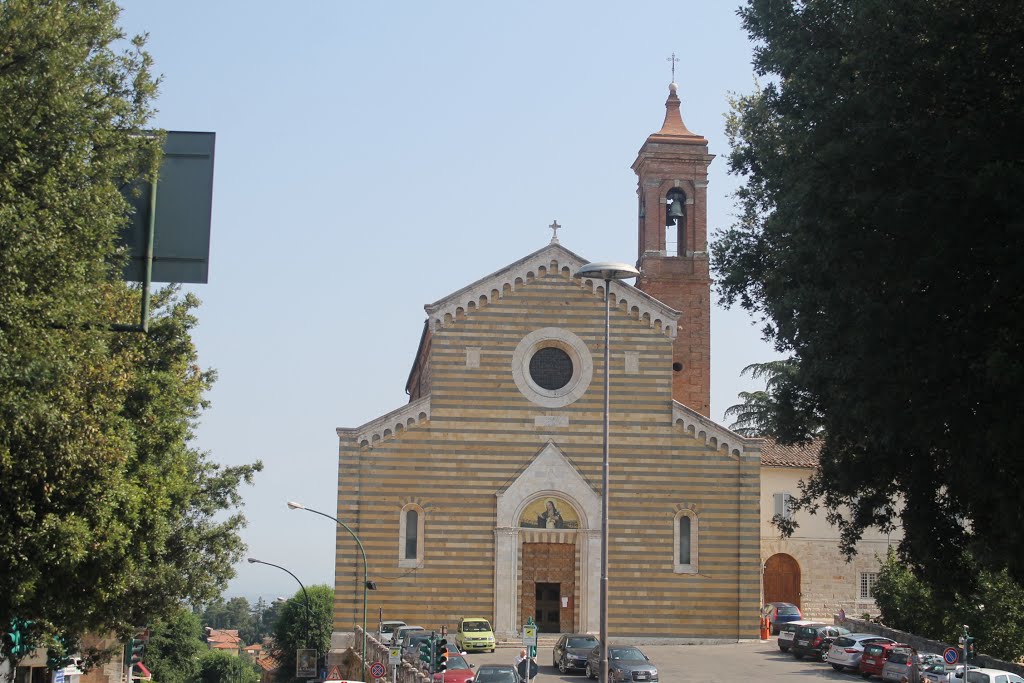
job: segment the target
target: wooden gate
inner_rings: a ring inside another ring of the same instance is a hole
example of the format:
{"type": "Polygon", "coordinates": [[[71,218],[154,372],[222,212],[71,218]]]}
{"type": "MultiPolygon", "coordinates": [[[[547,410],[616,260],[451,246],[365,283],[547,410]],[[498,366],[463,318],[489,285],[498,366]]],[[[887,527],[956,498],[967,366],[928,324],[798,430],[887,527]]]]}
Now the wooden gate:
{"type": "Polygon", "coordinates": [[[800,606],[801,587],[801,575],[799,563],[788,554],[777,554],[770,557],[765,564],[764,581],[764,603],[775,602],[787,602],[800,606]]]}

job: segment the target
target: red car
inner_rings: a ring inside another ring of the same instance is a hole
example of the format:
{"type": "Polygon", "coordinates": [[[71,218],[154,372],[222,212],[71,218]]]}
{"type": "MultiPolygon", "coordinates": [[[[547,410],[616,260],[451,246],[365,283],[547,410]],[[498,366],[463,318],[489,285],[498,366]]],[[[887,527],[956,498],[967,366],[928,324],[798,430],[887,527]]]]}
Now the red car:
{"type": "Polygon", "coordinates": [[[862,677],[867,679],[874,675],[881,677],[884,664],[895,650],[908,648],[911,646],[901,643],[870,643],[865,645],[863,654],[860,661],[858,670],[862,677]]]}
{"type": "MultiPolygon", "coordinates": [[[[448,653],[447,657],[446,670],[443,676],[444,683],[465,683],[474,679],[473,665],[469,664],[464,657],[448,653]]],[[[435,673],[433,679],[435,683],[440,683],[442,680],[442,673],[435,673]]]]}

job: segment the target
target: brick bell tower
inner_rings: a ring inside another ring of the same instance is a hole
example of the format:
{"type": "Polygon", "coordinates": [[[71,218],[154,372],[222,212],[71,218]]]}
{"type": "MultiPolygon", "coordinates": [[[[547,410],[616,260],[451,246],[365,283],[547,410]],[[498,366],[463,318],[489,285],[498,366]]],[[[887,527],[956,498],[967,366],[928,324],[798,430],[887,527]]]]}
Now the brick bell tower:
{"type": "Polygon", "coordinates": [[[707,139],[689,131],[682,121],[676,83],[670,83],[664,122],[660,130],[647,138],[632,166],[638,177],[639,222],[638,243],[638,288],[682,313],[673,353],[673,398],[707,417],[710,412],[710,293],[711,284],[707,246],[707,169],[714,157],[708,153],[707,139]]]}

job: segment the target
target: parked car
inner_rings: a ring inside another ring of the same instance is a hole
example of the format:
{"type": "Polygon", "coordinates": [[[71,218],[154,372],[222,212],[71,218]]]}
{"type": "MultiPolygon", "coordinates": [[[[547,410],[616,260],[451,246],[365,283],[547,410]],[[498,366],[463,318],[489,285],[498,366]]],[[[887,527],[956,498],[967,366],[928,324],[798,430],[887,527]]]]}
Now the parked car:
{"type": "Polygon", "coordinates": [[[883,674],[883,668],[891,655],[908,655],[901,659],[897,657],[902,667],[900,674],[906,674],[907,662],[912,662],[910,646],[903,643],[868,643],[865,647],[857,669],[865,680],[875,675],[889,681],[883,674]]]}
{"type": "Polygon", "coordinates": [[[944,661],[936,663],[929,664],[921,668],[921,680],[929,683],[949,683],[949,676],[952,672],[947,666],[944,661]]]}
{"type": "Polygon", "coordinates": [[[391,642],[395,631],[402,626],[406,626],[406,622],[397,620],[380,621],[377,637],[378,641],[385,645],[389,645],[391,642]]]}
{"type": "MultiPolygon", "coordinates": [[[[921,659],[914,648],[905,647],[898,649],[892,650],[886,662],[884,662],[881,677],[885,681],[891,681],[898,683],[905,678],[909,681],[912,677],[911,667],[917,667],[920,672],[921,659]]],[[[870,648],[875,646],[871,644],[870,648]]]]}
{"type": "Polygon", "coordinates": [[[510,665],[497,665],[489,664],[487,665],[482,665],[477,669],[474,683],[521,683],[522,680],[514,666],[510,665]]]}
{"type": "Polygon", "coordinates": [[[460,649],[467,652],[476,651],[482,651],[495,652],[495,638],[491,626],[487,620],[482,618],[462,618],[459,622],[455,636],[455,641],[460,649]]]}
{"type": "Polygon", "coordinates": [[[795,636],[796,631],[802,626],[824,626],[822,622],[810,620],[798,620],[780,624],[777,644],[780,651],[785,652],[789,651],[795,636]]]}
{"type": "MultiPolygon", "coordinates": [[[[608,678],[610,682],[629,681],[646,683],[659,681],[658,670],[637,646],[608,645],[608,678]]],[[[591,652],[588,657],[585,670],[586,676],[591,679],[597,679],[600,672],[601,648],[599,644],[591,652]]]]}
{"type": "Polygon", "coordinates": [[[597,638],[591,634],[575,633],[573,634],[563,634],[556,643],[553,649],[553,666],[557,667],[560,673],[565,674],[572,670],[585,670],[588,654],[599,644],[597,638]]]}
{"type": "Polygon", "coordinates": [[[424,628],[420,626],[406,625],[398,629],[393,633],[392,642],[398,644],[401,648],[401,655],[407,654],[407,650],[410,638],[418,633],[425,632],[424,628]]]}
{"type": "MultiPolygon", "coordinates": [[[[1002,670],[983,668],[969,668],[966,674],[966,683],[1023,683],[1024,679],[1018,675],[1008,671],[1002,670]]],[[[961,681],[961,677],[954,680],[961,681]]]]}
{"type": "Polygon", "coordinates": [[[449,655],[446,662],[446,671],[442,673],[435,673],[432,680],[439,683],[443,680],[446,683],[468,683],[474,680],[474,676],[473,665],[469,664],[463,656],[449,655]]]}
{"type": "Polygon", "coordinates": [[[790,647],[794,657],[799,660],[805,657],[812,657],[817,660],[824,662],[829,649],[836,638],[849,634],[849,630],[842,627],[823,625],[816,626],[812,625],[799,627],[794,635],[794,639],[790,647]]]}
{"type": "Polygon", "coordinates": [[[835,639],[828,651],[826,661],[836,670],[850,669],[856,671],[859,666],[860,660],[866,645],[872,643],[891,643],[896,642],[891,639],[868,633],[851,633],[835,639]]]}
{"type": "Polygon", "coordinates": [[[768,618],[770,624],[772,636],[779,634],[779,626],[783,623],[800,620],[802,619],[802,614],[799,607],[795,604],[784,602],[772,602],[765,605],[763,609],[762,614],[768,618]]]}

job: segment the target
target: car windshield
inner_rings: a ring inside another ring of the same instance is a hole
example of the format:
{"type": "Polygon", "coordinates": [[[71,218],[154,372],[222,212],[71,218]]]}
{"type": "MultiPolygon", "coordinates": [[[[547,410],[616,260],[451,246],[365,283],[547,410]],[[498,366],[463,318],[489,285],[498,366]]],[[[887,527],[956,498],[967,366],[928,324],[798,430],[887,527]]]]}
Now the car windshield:
{"type": "Polygon", "coordinates": [[[864,654],[867,656],[877,656],[883,653],[884,648],[879,645],[869,645],[865,647],[864,654]]]}
{"type": "Polygon", "coordinates": [[[609,648],[610,655],[609,660],[641,660],[645,658],[642,652],[637,648],[630,647],[632,648],[609,648]]]}
{"type": "Polygon", "coordinates": [[[449,656],[447,660],[446,670],[453,670],[468,669],[471,667],[464,658],[460,656],[449,656]]]}
{"type": "Polygon", "coordinates": [[[394,633],[395,629],[400,627],[402,624],[390,624],[386,623],[381,625],[380,632],[383,633],[394,633]]]}
{"type": "Polygon", "coordinates": [[[800,613],[799,609],[794,605],[778,605],[777,609],[780,616],[786,616],[799,615],[800,613]]]}
{"type": "Polygon", "coordinates": [[[833,644],[838,647],[843,648],[849,647],[855,645],[856,641],[854,639],[847,637],[840,637],[835,640],[833,644]]]}
{"type": "Polygon", "coordinates": [[[818,627],[806,627],[800,627],[798,631],[798,635],[804,637],[812,637],[818,635],[818,627]]]}
{"type": "Polygon", "coordinates": [[[489,623],[485,621],[473,621],[469,622],[464,622],[463,627],[463,632],[487,632],[491,631],[489,623]]]}
{"type": "Polygon", "coordinates": [[[566,647],[573,648],[591,648],[597,644],[597,639],[592,637],[581,637],[579,638],[569,638],[566,644],[566,647]]]}
{"type": "Polygon", "coordinates": [[[495,669],[481,668],[477,673],[475,680],[478,683],[518,683],[518,676],[512,669],[495,669]]]}

